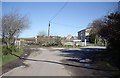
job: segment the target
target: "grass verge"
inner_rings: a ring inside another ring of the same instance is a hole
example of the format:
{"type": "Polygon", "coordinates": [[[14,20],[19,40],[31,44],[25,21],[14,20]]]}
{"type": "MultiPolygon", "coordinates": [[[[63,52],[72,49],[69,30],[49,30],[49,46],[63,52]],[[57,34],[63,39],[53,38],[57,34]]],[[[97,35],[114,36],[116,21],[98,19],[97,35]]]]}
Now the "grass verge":
{"type": "MultiPolygon", "coordinates": [[[[10,54],[6,54],[8,55],[0,55],[0,67],[4,65],[17,59],[19,57],[14,56],[10,54]]],[[[23,53],[23,49],[21,48],[17,48],[16,52],[13,53],[17,55],[19,56],[23,53]]]]}
{"type": "Polygon", "coordinates": [[[0,68],[2,65],[2,46],[0,46],[0,68]]]}

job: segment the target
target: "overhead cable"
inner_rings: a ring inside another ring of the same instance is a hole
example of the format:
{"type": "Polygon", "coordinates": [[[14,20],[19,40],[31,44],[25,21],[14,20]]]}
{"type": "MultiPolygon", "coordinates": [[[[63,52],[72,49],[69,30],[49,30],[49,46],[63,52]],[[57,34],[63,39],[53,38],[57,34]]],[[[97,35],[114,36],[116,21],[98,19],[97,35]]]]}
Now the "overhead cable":
{"type": "Polygon", "coordinates": [[[50,22],[55,19],[58,15],[64,8],[67,4],[68,3],[68,0],[67,1],[67,2],[64,3],[64,4],[58,11],[51,19],[50,22]]]}

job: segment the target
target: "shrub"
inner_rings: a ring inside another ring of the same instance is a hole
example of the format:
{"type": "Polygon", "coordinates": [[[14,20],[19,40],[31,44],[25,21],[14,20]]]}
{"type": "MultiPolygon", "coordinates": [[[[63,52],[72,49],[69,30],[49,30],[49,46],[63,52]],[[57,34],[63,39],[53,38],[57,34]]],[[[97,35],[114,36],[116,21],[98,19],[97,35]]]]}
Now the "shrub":
{"type": "Polygon", "coordinates": [[[2,51],[3,55],[6,55],[12,52],[19,52],[19,48],[18,48],[15,46],[10,46],[9,48],[6,46],[2,46],[2,51]]]}

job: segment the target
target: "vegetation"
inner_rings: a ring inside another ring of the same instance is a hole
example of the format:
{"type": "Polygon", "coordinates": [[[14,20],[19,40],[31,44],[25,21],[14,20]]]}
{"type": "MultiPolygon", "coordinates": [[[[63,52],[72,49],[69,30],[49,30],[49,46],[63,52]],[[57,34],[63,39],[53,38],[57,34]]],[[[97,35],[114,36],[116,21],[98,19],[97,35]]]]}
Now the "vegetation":
{"type": "Polygon", "coordinates": [[[2,64],[2,46],[0,46],[0,67],[2,64]]]}
{"type": "Polygon", "coordinates": [[[14,12],[7,14],[2,16],[2,26],[1,24],[2,30],[1,34],[2,38],[2,44],[6,46],[4,47],[11,48],[15,45],[15,41],[21,32],[28,27],[29,23],[28,25],[28,21],[27,17],[23,16],[18,13],[14,12]]]}
{"type": "Polygon", "coordinates": [[[105,39],[100,36],[100,34],[99,34],[103,26],[104,23],[105,22],[100,19],[96,19],[98,20],[94,20],[92,24],[91,22],[90,28],[91,26],[90,37],[90,42],[95,44],[96,45],[100,45],[104,44],[105,46],[105,39]]]}
{"type": "Polygon", "coordinates": [[[40,31],[38,34],[38,36],[43,36],[41,37],[47,36],[46,32],[44,31],[40,31]]]}
{"type": "MultiPolygon", "coordinates": [[[[10,54],[6,54],[8,55],[2,55],[2,65],[4,65],[12,61],[17,59],[19,57],[14,56],[10,54]]],[[[10,49],[15,51],[13,51],[14,53],[15,54],[19,56],[23,53],[23,50],[20,48],[15,49],[15,48],[10,49]]],[[[5,50],[8,51],[5,47],[3,50],[4,52],[5,50]]]]}
{"type": "Polygon", "coordinates": [[[2,45],[0,49],[2,49],[2,54],[1,52],[0,56],[2,59],[1,61],[0,59],[0,63],[3,63],[0,65],[3,65],[16,59],[18,58],[14,56],[9,53],[13,53],[17,55],[21,55],[23,51],[22,50],[21,48],[17,48],[17,46],[15,44],[15,40],[18,40],[18,37],[21,32],[25,29],[28,28],[29,24],[28,18],[25,16],[23,16],[16,12],[12,12],[7,14],[6,14],[2,16],[2,20],[0,21],[2,21],[2,25],[0,26],[0,30],[1,30],[0,34],[2,38],[2,45]]]}
{"type": "Polygon", "coordinates": [[[47,46],[45,47],[54,46],[58,46],[62,45],[61,41],[62,39],[58,37],[55,36],[55,37],[42,36],[39,36],[37,39],[37,44],[40,46],[47,46]]]}
{"type": "Polygon", "coordinates": [[[120,47],[120,13],[118,12],[113,12],[115,13],[110,13],[110,14],[105,16],[104,19],[99,20],[95,20],[92,25],[91,28],[92,26],[91,34],[94,35],[94,36],[96,40],[96,36],[97,36],[102,39],[105,44],[106,41],[107,50],[103,55],[102,53],[102,58],[106,59],[104,58],[108,59],[106,60],[112,63],[118,67],[120,68],[119,62],[120,58],[119,56],[120,54],[119,50],[120,51],[119,45],[120,47]]]}
{"type": "MultiPolygon", "coordinates": [[[[7,53],[8,52],[9,52],[9,51],[6,46],[2,47],[4,48],[0,47],[1,52],[2,51],[2,53],[6,53],[7,54],[0,54],[0,66],[4,65],[12,61],[17,59],[17,57],[7,53]],[[1,49],[2,49],[2,50],[1,50],[1,49]]],[[[23,52],[22,48],[17,48],[13,46],[11,47],[13,48],[9,48],[13,51],[11,52],[13,53],[20,56],[23,52]]]]}

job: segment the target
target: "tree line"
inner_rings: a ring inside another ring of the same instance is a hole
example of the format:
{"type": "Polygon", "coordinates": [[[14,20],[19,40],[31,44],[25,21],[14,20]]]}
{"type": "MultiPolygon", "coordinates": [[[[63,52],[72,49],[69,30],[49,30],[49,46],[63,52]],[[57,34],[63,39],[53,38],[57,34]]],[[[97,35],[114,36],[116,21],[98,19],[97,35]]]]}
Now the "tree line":
{"type": "Polygon", "coordinates": [[[98,19],[93,21],[90,26],[91,28],[90,34],[90,38],[91,42],[96,43],[97,38],[98,39],[102,39],[103,43],[106,44],[107,50],[105,54],[104,53],[105,58],[109,58],[108,62],[109,61],[115,62],[113,63],[115,64],[120,68],[119,62],[120,58],[119,56],[120,54],[119,50],[120,52],[120,46],[119,48],[120,44],[120,12],[118,11],[115,12],[113,12],[105,16],[103,17],[105,18],[98,19]]]}

